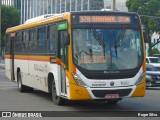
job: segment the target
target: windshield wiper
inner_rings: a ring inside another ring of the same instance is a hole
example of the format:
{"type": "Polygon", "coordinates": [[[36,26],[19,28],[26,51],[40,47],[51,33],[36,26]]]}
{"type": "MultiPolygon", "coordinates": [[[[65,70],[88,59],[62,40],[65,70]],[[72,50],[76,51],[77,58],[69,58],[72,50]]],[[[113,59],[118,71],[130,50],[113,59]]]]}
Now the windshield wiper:
{"type": "Polygon", "coordinates": [[[96,41],[98,42],[101,47],[102,45],[104,57],[105,59],[105,47],[104,38],[103,37],[101,38],[96,30],[92,27],[90,30],[92,34],[93,32],[93,36],[94,36],[96,41]]]}
{"type": "Polygon", "coordinates": [[[92,49],[89,49],[89,53],[88,54],[85,50],[81,50],[79,54],[80,54],[80,57],[83,52],[91,57],[90,58],[91,62],[93,62],[93,60],[92,49]]]}
{"type": "Polygon", "coordinates": [[[116,52],[116,59],[117,57],[117,48],[121,46],[120,45],[124,37],[126,30],[124,27],[120,32],[120,33],[117,39],[115,37],[115,43],[114,47],[116,52]]]}
{"type": "Polygon", "coordinates": [[[121,43],[126,31],[126,29],[124,27],[120,32],[119,36],[118,37],[115,41],[115,46],[114,46],[116,50],[120,45],[120,43],[121,43]]]}

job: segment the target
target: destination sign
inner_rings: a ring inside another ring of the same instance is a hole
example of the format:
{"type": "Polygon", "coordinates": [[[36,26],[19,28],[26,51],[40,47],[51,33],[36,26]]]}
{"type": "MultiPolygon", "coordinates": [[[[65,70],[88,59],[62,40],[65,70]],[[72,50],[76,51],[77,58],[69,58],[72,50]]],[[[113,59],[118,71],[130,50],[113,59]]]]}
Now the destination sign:
{"type": "Polygon", "coordinates": [[[79,23],[130,23],[131,21],[130,17],[128,16],[79,16],[79,23]]]}

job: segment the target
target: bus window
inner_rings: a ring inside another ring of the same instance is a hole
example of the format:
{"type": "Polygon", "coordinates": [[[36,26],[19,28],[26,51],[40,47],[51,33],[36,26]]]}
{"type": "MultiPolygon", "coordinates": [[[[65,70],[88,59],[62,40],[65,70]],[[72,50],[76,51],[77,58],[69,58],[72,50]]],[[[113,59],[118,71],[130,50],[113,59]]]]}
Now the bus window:
{"type": "Polygon", "coordinates": [[[29,49],[30,53],[36,53],[37,45],[37,30],[35,27],[33,30],[32,28],[29,32],[30,36],[29,34],[30,37],[29,38],[29,49]]]}
{"type": "Polygon", "coordinates": [[[46,27],[40,27],[38,30],[38,35],[37,48],[37,52],[40,53],[45,53],[46,51],[46,27]]]}
{"type": "Polygon", "coordinates": [[[23,53],[27,53],[28,44],[29,38],[29,32],[28,31],[24,31],[22,34],[22,38],[23,38],[21,41],[21,52],[23,53]]]}
{"type": "Polygon", "coordinates": [[[22,48],[24,47],[21,47],[22,41],[22,32],[17,32],[16,34],[15,47],[15,52],[16,54],[20,54],[21,52],[21,48],[22,48]]]}
{"type": "Polygon", "coordinates": [[[48,26],[47,30],[48,28],[47,37],[48,41],[47,46],[47,52],[49,53],[56,54],[56,42],[57,36],[56,25],[50,25],[52,26],[48,26]]]}

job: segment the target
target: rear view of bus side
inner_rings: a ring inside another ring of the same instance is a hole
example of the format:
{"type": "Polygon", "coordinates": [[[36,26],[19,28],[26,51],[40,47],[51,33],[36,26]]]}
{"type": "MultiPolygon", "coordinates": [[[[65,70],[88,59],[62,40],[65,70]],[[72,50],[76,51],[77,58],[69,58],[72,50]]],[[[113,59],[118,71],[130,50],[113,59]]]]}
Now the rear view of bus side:
{"type": "Polygon", "coordinates": [[[58,105],[63,105],[67,99],[70,100],[105,100],[111,103],[116,103],[124,97],[143,97],[145,94],[145,72],[146,68],[145,64],[144,43],[139,16],[134,13],[115,12],[105,11],[88,11],[86,12],[69,12],[39,19],[29,21],[24,24],[11,28],[7,29],[6,34],[6,51],[5,60],[6,76],[14,82],[18,82],[18,88],[20,92],[32,91],[34,88],[52,94],[53,102],[58,105]]]}

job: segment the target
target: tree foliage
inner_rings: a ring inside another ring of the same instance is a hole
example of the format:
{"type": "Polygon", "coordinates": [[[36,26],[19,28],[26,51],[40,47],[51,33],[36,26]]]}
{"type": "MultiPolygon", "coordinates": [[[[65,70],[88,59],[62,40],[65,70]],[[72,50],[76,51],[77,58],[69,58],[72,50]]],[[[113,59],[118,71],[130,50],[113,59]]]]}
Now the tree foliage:
{"type": "Polygon", "coordinates": [[[7,28],[15,26],[19,24],[20,22],[20,16],[18,10],[12,7],[8,6],[6,6],[2,5],[1,10],[1,14],[2,12],[1,17],[1,29],[2,35],[4,35],[7,28]]]}
{"type": "Polygon", "coordinates": [[[160,53],[158,49],[157,48],[153,48],[152,51],[153,54],[159,54],[160,53]]]}
{"type": "Polygon", "coordinates": [[[18,25],[20,22],[20,15],[17,9],[14,8],[10,6],[6,6],[2,5],[1,8],[1,37],[0,35],[1,39],[1,49],[0,53],[2,56],[2,52],[4,55],[4,51],[5,43],[4,38],[7,27],[8,28],[18,25]]]}
{"type": "Polygon", "coordinates": [[[141,14],[141,21],[143,25],[145,28],[145,40],[147,40],[149,45],[149,54],[151,57],[152,53],[151,36],[150,36],[155,30],[155,32],[159,32],[160,30],[160,0],[127,0],[126,5],[127,6],[129,11],[132,12],[137,12],[140,16],[141,14]],[[158,16],[156,17],[150,17],[152,16],[158,16]]]}
{"type": "MultiPolygon", "coordinates": [[[[158,16],[160,17],[160,0],[128,0],[126,3],[126,5],[128,8],[130,12],[136,12],[141,15],[145,15],[152,16],[158,16]]],[[[152,31],[160,31],[160,18],[159,18],[142,16],[141,16],[141,20],[143,25],[145,25],[146,28],[152,31]]]]}

